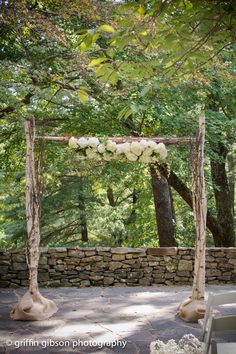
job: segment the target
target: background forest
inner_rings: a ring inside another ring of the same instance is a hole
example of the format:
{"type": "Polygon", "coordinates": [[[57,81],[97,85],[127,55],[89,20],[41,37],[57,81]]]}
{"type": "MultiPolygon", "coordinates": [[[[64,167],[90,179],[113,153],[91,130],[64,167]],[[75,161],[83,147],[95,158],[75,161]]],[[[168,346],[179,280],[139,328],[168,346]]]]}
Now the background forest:
{"type": "MultiPolygon", "coordinates": [[[[0,247],[19,247],[25,244],[26,236],[25,207],[25,153],[24,120],[35,117],[38,135],[65,136],[98,136],[195,137],[199,115],[205,114],[206,120],[205,172],[208,204],[207,225],[207,246],[235,246],[235,127],[235,60],[236,6],[234,1],[200,0],[105,1],[83,0],[31,0],[7,1],[1,0],[0,5],[0,242],[0,247]]],[[[132,247],[181,246],[194,246],[195,239],[191,197],[191,172],[192,144],[168,145],[168,163],[152,166],[136,163],[78,161],[75,154],[64,143],[36,140],[38,176],[41,190],[41,246],[114,245],[132,247]]]]}

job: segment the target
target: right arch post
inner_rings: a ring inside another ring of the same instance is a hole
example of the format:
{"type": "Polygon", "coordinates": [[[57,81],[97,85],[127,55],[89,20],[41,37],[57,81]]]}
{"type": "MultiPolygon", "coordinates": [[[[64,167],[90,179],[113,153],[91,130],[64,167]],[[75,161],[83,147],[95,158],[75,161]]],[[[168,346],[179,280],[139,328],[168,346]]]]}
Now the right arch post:
{"type": "Polygon", "coordinates": [[[197,136],[194,145],[192,160],[192,190],[193,206],[194,218],[196,233],[195,253],[194,274],[192,293],[191,297],[183,301],[179,307],[178,314],[182,320],[189,322],[195,322],[204,317],[205,311],[205,258],[206,236],[206,226],[207,202],[205,189],[204,166],[204,154],[205,132],[205,118],[203,114],[199,119],[199,124],[197,136]]]}

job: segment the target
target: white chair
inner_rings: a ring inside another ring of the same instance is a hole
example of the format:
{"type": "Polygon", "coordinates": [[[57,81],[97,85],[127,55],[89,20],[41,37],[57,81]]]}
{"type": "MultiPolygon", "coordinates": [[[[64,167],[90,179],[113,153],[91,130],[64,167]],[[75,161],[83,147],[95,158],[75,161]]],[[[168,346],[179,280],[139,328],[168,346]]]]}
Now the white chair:
{"type": "Polygon", "coordinates": [[[216,307],[221,305],[230,304],[236,303],[236,291],[232,291],[232,292],[223,293],[219,294],[215,294],[209,293],[208,298],[206,305],[206,310],[205,315],[203,320],[199,320],[199,322],[202,326],[202,341],[205,341],[206,334],[207,334],[210,321],[216,307]]]}
{"type": "Polygon", "coordinates": [[[209,325],[209,329],[205,338],[204,345],[204,354],[209,354],[207,353],[216,354],[227,354],[227,352],[231,354],[236,353],[236,314],[231,316],[211,317],[209,325]],[[234,338],[235,342],[217,342],[217,337],[221,336],[224,335],[235,335],[234,338]]]}

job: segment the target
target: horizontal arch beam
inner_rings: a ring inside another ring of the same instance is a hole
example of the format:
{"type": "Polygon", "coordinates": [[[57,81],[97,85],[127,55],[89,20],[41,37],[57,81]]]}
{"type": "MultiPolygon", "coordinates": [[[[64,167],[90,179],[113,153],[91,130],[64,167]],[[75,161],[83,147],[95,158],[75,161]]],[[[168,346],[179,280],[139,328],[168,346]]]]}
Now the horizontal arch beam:
{"type": "MultiPolygon", "coordinates": [[[[117,143],[121,143],[138,141],[145,140],[151,140],[157,143],[173,144],[180,143],[195,142],[195,138],[191,137],[174,137],[170,138],[162,137],[140,137],[124,136],[122,137],[108,137],[107,139],[111,140],[117,143]]],[[[60,141],[66,143],[70,142],[69,141],[70,137],[64,136],[35,136],[35,139],[39,139],[51,141],[60,141]]],[[[85,138],[91,138],[91,136],[85,136],[85,138]]],[[[97,137],[100,139],[106,138],[104,137],[97,137]]],[[[74,137],[79,139],[81,137],[74,137]]]]}

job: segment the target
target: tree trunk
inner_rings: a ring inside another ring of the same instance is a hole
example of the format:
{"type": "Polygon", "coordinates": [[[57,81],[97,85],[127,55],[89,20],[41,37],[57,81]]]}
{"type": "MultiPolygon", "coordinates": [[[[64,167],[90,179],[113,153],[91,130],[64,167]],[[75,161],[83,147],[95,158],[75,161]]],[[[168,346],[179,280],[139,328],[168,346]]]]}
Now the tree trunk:
{"type": "MultiPolygon", "coordinates": [[[[172,170],[168,171],[168,166],[165,164],[158,164],[157,167],[160,173],[164,175],[166,178],[170,186],[174,188],[175,190],[191,208],[193,210],[192,195],[191,191],[180,179],[172,170]]],[[[219,247],[223,244],[221,243],[222,237],[222,229],[219,224],[216,218],[211,214],[209,210],[207,210],[207,227],[212,234],[213,236],[214,242],[216,247],[219,247]]]]}
{"type": "MultiPolygon", "coordinates": [[[[212,141],[211,146],[212,150],[216,156],[216,158],[211,158],[211,174],[217,214],[217,219],[219,226],[221,230],[221,239],[217,246],[220,247],[235,247],[234,219],[232,205],[232,195],[230,192],[230,182],[227,175],[226,170],[226,161],[228,153],[228,150],[225,144],[219,141],[223,135],[216,141],[212,141]]],[[[212,94],[209,97],[210,104],[209,105],[209,109],[214,112],[219,112],[219,108],[218,99],[216,95],[212,94]]]]}
{"type": "Polygon", "coordinates": [[[228,173],[229,189],[230,197],[231,211],[234,217],[235,211],[234,212],[235,197],[235,168],[236,170],[235,160],[233,154],[229,153],[227,156],[228,168],[228,173]]]}
{"type": "Polygon", "coordinates": [[[205,255],[206,233],[206,226],[207,204],[205,189],[204,168],[204,152],[205,130],[205,118],[200,116],[199,123],[199,129],[196,141],[196,148],[194,152],[192,171],[193,175],[192,182],[193,208],[196,233],[195,260],[194,267],[194,277],[191,297],[183,302],[180,306],[178,314],[184,320],[190,322],[197,322],[199,319],[204,317],[205,309],[204,295],[205,291],[205,255]]]}
{"type": "Polygon", "coordinates": [[[81,240],[84,242],[88,242],[88,235],[87,222],[86,217],[85,215],[81,215],[80,219],[81,223],[81,240]]]}
{"type": "Polygon", "coordinates": [[[49,318],[57,311],[57,307],[54,302],[43,297],[38,290],[38,281],[37,277],[38,273],[38,266],[40,251],[39,253],[40,233],[40,203],[39,190],[37,180],[37,176],[34,153],[34,129],[35,125],[33,119],[25,122],[25,132],[27,148],[26,155],[26,210],[27,232],[27,253],[26,258],[29,270],[29,290],[16,305],[11,312],[11,318],[17,320],[43,320],[49,318]]]}
{"type": "Polygon", "coordinates": [[[88,242],[88,233],[87,220],[86,213],[85,202],[83,196],[80,196],[79,206],[80,212],[80,216],[81,234],[81,240],[84,242],[88,242]]]}
{"type": "Polygon", "coordinates": [[[136,206],[138,198],[138,193],[139,193],[134,187],[132,194],[131,193],[132,199],[132,209],[130,215],[125,219],[124,220],[124,224],[127,225],[134,223],[136,220],[136,206]]]}
{"type": "Polygon", "coordinates": [[[177,246],[177,243],[175,239],[175,232],[173,222],[173,218],[171,200],[168,183],[166,179],[162,174],[158,175],[155,166],[151,164],[150,170],[151,168],[151,177],[153,193],[155,207],[157,228],[158,230],[159,241],[160,247],[170,247],[177,246]]]}
{"type": "Polygon", "coordinates": [[[88,242],[88,228],[87,224],[86,205],[86,186],[85,181],[83,178],[79,178],[78,183],[78,189],[79,187],[78,196],[78,205],[80,214],[79,217],[80,232],[81,236],[81,241],[86,242],[88,242]]]}
{"type": "Polygon", "coordinates": [[[168,184],[170,198],[171,206],[173,220],[174,226],[174,236],[176,240],[176,226],[175,228],[176,222],[176,215],[174,201],[172,190],[170,185],[168,184]]]}
{"type": "Polygon", "coordinates": [[[116,203],[113,192],[113,189],[109,186],[107,189],[107,196],[110,206],[115,207],[116,205],[116,203]]]}
{"type": "Polygon", "coordinates": [[[222,231],[221,246],[228,247],[234,247],[235,245],[234,223],[233,212],[231,203],[230,190],[227,176],[226,171],[226,164],[227,150],[224,145],[219,143],[216,150],[214,152],[220,157],[220,161],[211,159],[211,173],[217,212],[217,219],[222,231]]]}

